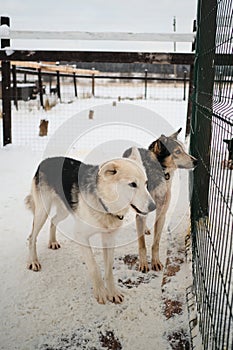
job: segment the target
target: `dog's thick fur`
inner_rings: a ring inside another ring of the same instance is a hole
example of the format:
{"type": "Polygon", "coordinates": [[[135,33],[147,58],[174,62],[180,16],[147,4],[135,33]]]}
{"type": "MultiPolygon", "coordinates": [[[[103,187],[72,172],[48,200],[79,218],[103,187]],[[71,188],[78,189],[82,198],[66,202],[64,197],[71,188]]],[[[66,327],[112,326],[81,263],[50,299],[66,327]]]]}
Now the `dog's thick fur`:
{"type": "MultiPolygon", "coordinates": [[[[157,271],[161,270],[163,267],[159,257],[159,247],[160,239],[171,197],[171,190],[172,180],[174,173],[177,168],[190,169],[196,165],[197,160],[193,157],[184,151],[183,144],[176,139],[181,130],[181,128],[169,137],[162,135],[150,145],[148,149],[138,148],[141,157],[141,161],[146,171],[148,179],[148,189],[156,204],[156,216],[154,226],[154,234],[152,248],[151,268],[157,271]]],[[[136,225],[138,237],[139,253],[139,269],[144,272],[149,271],[144,233],[149,234],[150,233],[146,226],[146,216],[142,217],[141,215],[136,215],[136,225]]],[[[129,157],[133,156],[132,147],[124,152],[123,157],[129,157]]]]}
{"type": "Polygon", "coordinates": [[[228,160],[223,160],[222,163],[222,168],[227,169],[233,170],[233,138],[231,139],[224,139],[223,141],[227,144],[227,148],[229,153],[229,156],[228,160]]]}
{"type": "Polygon", "coordinates": [[[231,139],[224,139],[223,141],[227,144],[227,148],[229,153],[229,161],[233,162],[233,138],[231,139]]]}
{"type": "Polygon", "coordinates": [[[145,215],[155,209],[155,204],[147,189],[147,178],[144,169],[135,160],[139,159],[139,154],[136,148],[133,152],[133,160],[127,159],[117,159],[106,162],[100,166],[88,165],[76,160],[64,157],[49,158],[41,162],[32,181],[31,194],[25,200],[27,205],[33,212],[33,223],[32,232],[29,238],[29,255],[27,268],[38,272],[41,268],[37,255],[36,246],[37,237],[49,215],[52,206],[56,208],[56,213],[51,219],[49,248],[54,249],[61,248],[56,239],[56,226],[71,213],[75,218],[75,232],[77,236],[77,240],[83,247],[87,265],[93,284],[94,295],[99,303],[104,303],[108,300],[117,303],[123,302],[123,294],[115,287],[112,270],[113,264],[114,236],[121,225],[124,217],[130,206],[137,212],[145,215]],[[91,248],[89,238],[96,233],[102,233],[103,250],[105,269],[105,286],[91,248]]]}

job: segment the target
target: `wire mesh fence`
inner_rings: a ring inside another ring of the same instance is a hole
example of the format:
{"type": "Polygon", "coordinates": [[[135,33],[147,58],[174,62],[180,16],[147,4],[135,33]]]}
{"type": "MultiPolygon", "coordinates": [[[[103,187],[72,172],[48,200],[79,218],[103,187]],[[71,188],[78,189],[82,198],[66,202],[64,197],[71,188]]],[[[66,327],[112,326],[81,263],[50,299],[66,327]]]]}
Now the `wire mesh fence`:
{"type": "MultiPolygon", "coordinates": [[[[50,136],[68,119],[80,112],[86,110],[87,118],[89,118],[89,113],[95,105],[111,103],[115,105],[121,103],[137,103],[147,107],[152,107],[159,113],[164,114],[164,108],[161,108],[161,104],[167,103],[166,113],[175,114],[183,113],[184,126],[186,121],[189,90],[189,71],[184,69],[183,74],[176,78],[172,76],[162,77],[154,76],[147,72],[138,73],[133,72],[127,73],[101,73],[96,70],[92,73],[75,75],[71,74],[58,74],[55,72],[46,72],[25,68],[16,68],[14,71],[12,65],[11,78],[12,89],[11,93],[12,119],[12,143],[16,145],[27,146],[34,150],[36,149],[43,150],[50,136]],[[48,121],[47,132],[42,139],[41,129],[40,131],[41,120],[48,121]],[[17,89],[17,97],[15,98],[14,78],[17,89]]],[[[1,131],[0,139],[3,136],[1,131]]],[[[161,116],[166,119],[166,115],[161,116]]]]}
{"type": "Polygon", "coordinates": [[[195,74],[191,142],[192,153],[199,159],[199,164],[194,173],[193,197],[191,202],[192,220],[193,254],[193,261],[194,284],[199,315],[199,324],[202,336],[204,349],[232,349],[233,343],[233,255],[233,241],[232,237],[233,213],[232,199],[233,183],[233,100],[233,74],[232,47],[233,5],[232,1],[222,0],[218,1],[199,1],[198,12],[198,25],[196,47],[195,74]]]}

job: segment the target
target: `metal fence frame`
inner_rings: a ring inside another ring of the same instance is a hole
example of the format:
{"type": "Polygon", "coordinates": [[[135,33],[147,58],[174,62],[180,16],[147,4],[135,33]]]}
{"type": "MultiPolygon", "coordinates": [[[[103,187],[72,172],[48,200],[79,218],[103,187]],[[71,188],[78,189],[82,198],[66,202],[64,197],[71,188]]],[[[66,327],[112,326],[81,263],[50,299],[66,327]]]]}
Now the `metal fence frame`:
{"type": "Polygon", "coordinates": [[[232,308],[233,298],[233,251],[232,230],[233,218],[232,203],[233,171],[232,154],[233,122],[232,117],[233,113],[232,104],[233,81],[232,39],[233,6],[232,1],[222,0],[205,1],[199,0],[198,9],[194,83],[193,110],[191,128],[191,153],[199,159],[199,166],[194,170],[193,193],[191,204],[192,233],[193,251],[193,264],[194,286],[198,311],[199,324],[204,350],[211,349],[217,350],[232,349],[233,345],[233,312],[232,308]],[[228,148],[223,140],[228,139],[228,148]]]}
{"type": "MultiPolygon", "coordinates": [[[[167,83],[182,84],[183,88],[183,94],[182,98],[184,101],[187,99],[186,88],[190,80],[186,69],[183,70],[183,77],[159,77],[149,76],[147,68],[141,74],[137,73],[132,76],[127,73],[119,74],[114,73],[108,74],[79,74],[60,73],[59,71],[55,72],[44,72],[40,69],[18,68],[12,63],[11,71],[12,81],[11,93],[11,97],[14,101],[14,105],[17,107],[18,98],[17,93],[17,89],[20,85],[16,75],[23,74],[24,76],[23,83],[28,83],[33,81],[28,81],[28,76],[32,76],[37,77],[33,80],[38,81],[38,92],[40,96],[40,104],[42,108],[44,108],[43,95],[44,94],[43,87],[43,80],[46,76],[56,81],[55,82],[55,92],[58,96],[59,99],[61,99],[60,78],[70,78],[73,80],[74,92],[74,97],[78,97],[77,90],[78,80],[90,80],[90,92],[91,96],[95,97],[95,90],[98,80],[110,80],[114,82],[117,81],[125,81],[129,82],[138,81],[142,82],[143,86],[143,98],[147,100],[148,90],[148,83],[153,82],[167,83]]],[[[1,73],[1,66],[0,71],[1,73]]],[[[1,90],[0,95],[1,97],[1,90]]]]}
{"type": "MultiPolygon", "coordinates": [[[[3,144],[6,145],[12,142],[11,129],[11,98],[9,93],[11,85],[11,64],[14,65],[14,61],[53,62],[61,61],[70,62],[94,62],[103,62],[114,63],[118,62],[125,63],[142,63],[153,64],[190,65],[190,72],[192,72],[194,55],[192,54],[168,53],[118,52],[78,51],[32,51],[16,50],[9,55],[7,50],[2,49],[0,52],[0,60],[2,63],[2,103],[3,125],[3,144]]],[[[188,105],[186,132],[186,134],[189,133],[190,125],[191,107],[188,105]]],[[[145,76],[137,78],[147,82],[150,80],[155,79],[145,74],[145,76]]],[[[43,104],[42,91],[42,83],[40,79],[40,85],[39,87],[41,104],[43,104]]],[[[186,76],[182,79],[177,78],[171,79],[174,81],[183,81],[185,85],[187,80],[186,76]]],[[[92,77],[92,93],[94,90],[94,80],[98,77],[93,75],[92,77]]],[[[188,95],[191,95],[192,82],[190,82],[188,95]]],[[[38,77],[41,78],[42,72],[38,72],[38,77]]],[[[58,81],[61,74],[56,73],[58,81]]],[[[188,97],[188,104],[191,104],[191,99],[188,97]]],[[[144,92],[144,97],[146,94],[146,89],[144,92]]],[[[124,79],[122,76],[118,79],[124,79]]]]}

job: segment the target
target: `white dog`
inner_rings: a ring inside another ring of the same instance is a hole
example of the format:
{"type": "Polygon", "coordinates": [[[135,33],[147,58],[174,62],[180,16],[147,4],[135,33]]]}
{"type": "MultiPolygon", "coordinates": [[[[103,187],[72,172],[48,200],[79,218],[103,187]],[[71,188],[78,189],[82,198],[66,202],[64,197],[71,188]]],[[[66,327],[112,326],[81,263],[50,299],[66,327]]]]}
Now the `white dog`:
{"type": "Polygon", "coordinates": [[[99,166],[85,164],[76,160],[64,157],[49,158],[41,162],[32,181],[31,194],[25,198],[26,203],[34,214],[32,232],[29,238],[29,251],[28,268],[35,271],[42,269],[37,257],[36,246],[37,236],[49,215],[51,207],[56,207],[56,214],[51,219],[49,248],[57,250],[60,246],[56,239],[56,226],[71,213],[75,217],[77,239],[82,245],[86,262],[93,285],[94,295],[99,303],[104,303],[108,300],[120,304],[123,300],[123,294],[115,286],[112,272],[114,248],[114,238],[115,234],[123,222],[124,217],[130,206],[140,215],[145,215],[155,209],[155,204],[147,189],[147,178],[143,167],[136,161],[139,156],[138,152],[135,148],[131,157],[136,159],[119,159],[111,160],[99,166]],[[90,237],[97,233],[102,233],[104,263],[105,267],[105,285],[95,259],[89,241],[90,237]]]}

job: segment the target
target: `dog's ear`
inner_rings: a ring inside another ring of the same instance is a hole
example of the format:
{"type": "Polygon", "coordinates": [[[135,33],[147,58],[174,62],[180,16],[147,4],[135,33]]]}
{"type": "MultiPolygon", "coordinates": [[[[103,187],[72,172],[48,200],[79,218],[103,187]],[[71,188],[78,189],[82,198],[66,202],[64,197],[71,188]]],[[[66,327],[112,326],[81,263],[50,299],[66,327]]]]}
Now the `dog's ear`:
{"type": "Polygon", "coordinates": [[[141,161],[141,157],[139,151],[136,147],[132,147],[130,156],[129,158],[139,163],[143,162],[141,161]]]}
{"type": "Polygon", "coordinates": [[[152,142],[148,149],[156,155],[158,156],[162,151],[163,145],[160,139],[155,140],[157,141],[152,142]]]}
{"type": "Polygon", "coordinates": [[[98,174],[99,176],[103,176],[105,177],[110,176],[114,176],[118,171],[119,165],[113,160],[114,161],[109,161],[102,164],[99,169],[98,174]]]}
{"type": "Polygon", "coordinates": [[[179,128],[178,131],[177,131],[171,135],[170,134],[170,138],[177,139],[178,134],[181,132],[182,128],[179,128]]]}
{"type": "Polygon", "coordinates": [[[228,144],[230,144],[231,140],[223,139],[224,142],[228,144]]]}
{"type": "Polygon", "coordinates": [[[162,134],[159,138],[150,145],[148,149],[154,153],[157,157],[159,159],[163,158],[170,155],[170,153],[168,150],[168,137],[162,134]]]}
{"type": "Polygon", "coordinates": [[[232,157],[233,149],[233,137],[232,139],[228,140],[230,139],[223,139],[223,141],[227,144],[227,148],[231,155],[232,157]]]}

